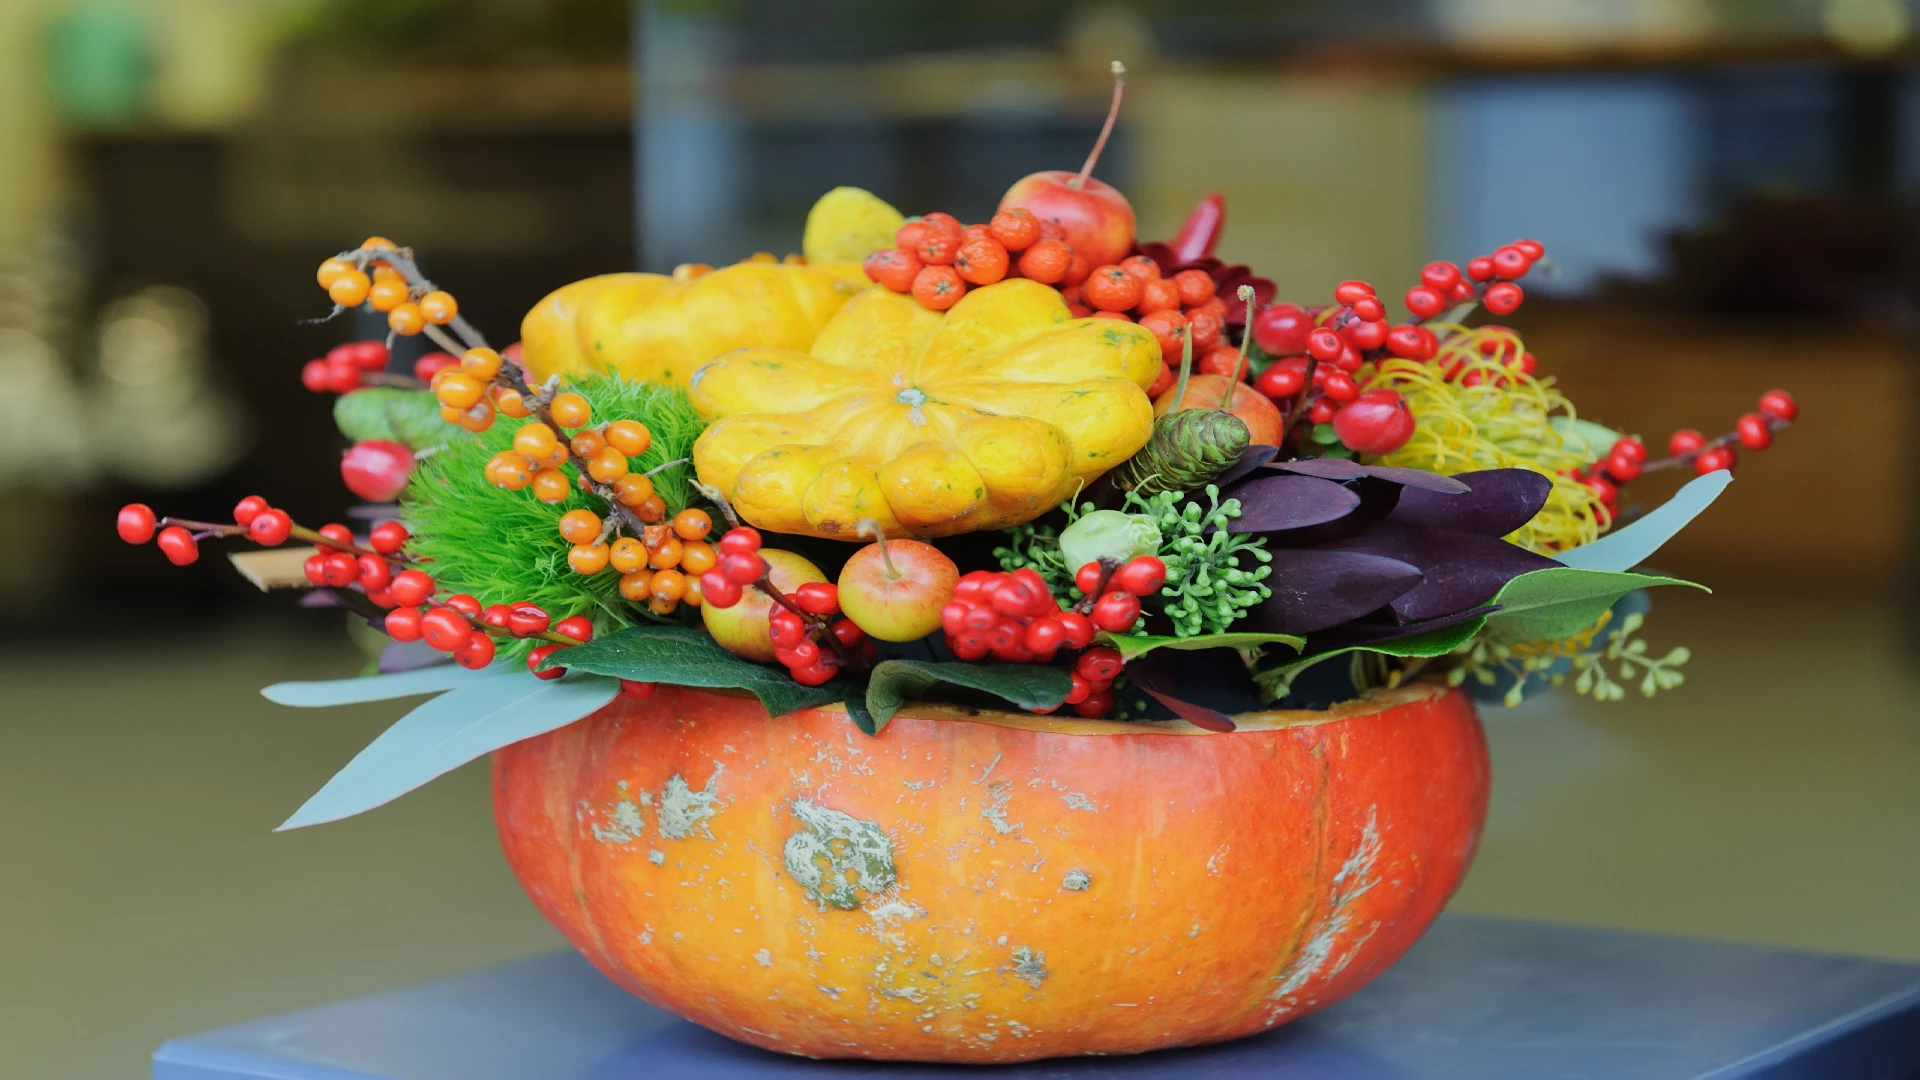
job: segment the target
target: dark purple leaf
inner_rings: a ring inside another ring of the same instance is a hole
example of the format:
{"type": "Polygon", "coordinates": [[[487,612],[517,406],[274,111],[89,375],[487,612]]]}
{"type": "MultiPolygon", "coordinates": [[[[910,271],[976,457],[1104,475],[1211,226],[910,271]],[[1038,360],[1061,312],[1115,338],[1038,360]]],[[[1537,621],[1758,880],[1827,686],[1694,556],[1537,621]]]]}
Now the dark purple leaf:
{"type": "Polygon", "coordinates": [[[1422,489],[1408,489],[1388,519],[1397,524],[1455,530],[1496,537],[1502,537],[1528,523],[1544,504],[1553,484],[1547,476],[1527,469],[1512,468],[1462,473],[1453,477],[1472,488],[1467,495],[1445,495],[1422,489]]]}
{"type": "Polygon", "coordinates": [[[1348,551],[1317,549],[1273,550],[1272,575],[1265,581],[1273,594],[1250,611],[1233,629],[1263,632],[1305,634],[1342,624],[1386,605],[1420,585],[1423,576],[1416,566],[1390,558],[1348,551]]]}
{"type": "MultiPolygon", "coordinates": [[[[1404,490],[1400,485],[1363,475],[1338,485],[1358,496],[1360,505],[1346,515],[1320,524],[1289,530],[1279,530],[1261,533],[1270,549],[1311,547],[1331,544],[1360,533],[1387,517],[1396,505],[1404,490]]],[[[1268,476],[1292,476],[1263,471],[1241,484],[1242,488],[1268,476]]],[[[1319,482],[1318,478],[1291,477],[1319,482]]],[[[1238,497],[1238,488],[1229,495],[1238,497]]]]}
{"type": "Polygon", "coordinates": [[[1410,489],[1417,489],[1446,494],[1464,494],[1470,490],[1469,485],[1454,477],[1417,469],[1377,465],[1363,466],[1371,476],[1399,484],[1410,489]]]}
{"type": "Polygon", "coordinates": [[[1278,454],[1278,447],[1264,444],[1253,444],[1245,448],[1236,462],[1211,482],[1223,489],[1267,464],[1278,454]]]}
{"type": "Polygon", "coordinates": [[[1309,476],[1267,474],[1252,478],[1236,488],[1232,495],[1241,501],[1241,516],[1228,526],[1228,531],[1235,533],[1268,533],[1304,528],[1336,520],[1347,515],[1361,504],[1361,496],[1340,483],[1309,476]]]}
{"type": "Polygon", "coordinates": [[[1442,493],[1464,493],[1470,490],[1468,485],[1454,478],[1422,470],[1390,466],[1368,465],[1342,458],[1306,458],[1274,464],[1272,468],[1294,473],[1342,481],[1364,476],[1369,476],[1407,487],[1442,493]]]}
{"type": "Polygon", "coordinates": [[[1486,605],[1419,621],[1403,623],[1395,620],[1389,607],[1382,619],[1357,620],[1310,635],[1301,653],[1305,656],[1361,644],[1375,644],[1440,629],[1486,615],[1498,609],[1496,605],[1486,605]]]}
{"type": "Polygon", "coordinates": [[[410,642],[393,641],[384,648],[377,661],[377,669],[383,673],[394,673],[421,669],[451,662],[451,658],[446,654],[437,651],[423,641],[410,642]]]}
{"type": "MultiPolygon", "coordinates": [[[[1553,560],[1489,536],[1383,522],[1363,533],[1338,542],[1337,549],[1347,553],[1360,553],[1398,560],[1419,568],[1424,577],[1419,584],[1392,601],[1393,611],[1404,621],[1420,621],[1484,604],[1509,580],[1525,572],[1561,565],[1553,560]]],[[[1275,578],[1283,573],[1276,568],[1275,578]]]]}

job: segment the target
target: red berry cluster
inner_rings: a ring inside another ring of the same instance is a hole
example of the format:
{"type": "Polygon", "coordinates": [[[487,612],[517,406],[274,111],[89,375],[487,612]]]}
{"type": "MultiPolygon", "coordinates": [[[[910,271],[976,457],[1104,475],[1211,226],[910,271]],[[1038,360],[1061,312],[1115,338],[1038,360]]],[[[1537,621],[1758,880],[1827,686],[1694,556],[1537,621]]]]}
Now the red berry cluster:
{"type": "Polygon", "coordinates": [[[832,679],[850,655],[857,655],[870,666],[877,657],[877,649],[858,626],[840,614],[837,585],[825,582],[810,582],[799,585],[780,602],[776,602],[769,610],[769,629],[777,660],[787,667],[792,678],[803,685],[816,686],[832,679]]]}
{"type": "Polygon", "coordinates": [[[1107,646],[1098,646],[1087,650],[1076,660],[1071,676],[1072,688],[1063,701],[1074,708],[1076,714],[1084,718],[1096,718],[1110,713],[1115,703],[1115,697],[1110,686],[1124,668],[1123,658],[1117,650],[1107,646]]]}
{"type": "Polygon", "coordinates": [[[1054,222],[1042,222],[1026,209],[1012,208],[997,212],[989,223],[964,226],[950,214],[933,212],[903,224],[895,233],[896,247],[874,251],[863,264],[869,279],[897,293],[909,293],[922,305],[933,310],[946,310],[958,302],[970,288],[992,284],[1009,277],[1025,277],[1049,285],[1075,285],[1086,279],[1092,268],[1065,242],[1065,230],[1054,222]]]}
{"type": "Polygon", "coordinates": [[[365,385],[364,375],[384,371],[391,355],[382,341],[370,340],[336,345],[322,358],[310,360],[302,367],[301,380],[306,389],[315,393],[345,394],[365,385]]]}
{"type": "MultiPolygon", "coordinates": [[[[1516,310],[1525,296],[1515,280],[1525,275],[1545,253],[1536,241],[1518,240],[1489,255],[1469,260],[1465,270],[1450,261],[1433,262],[1422,270],[1421,283],[1408,290],[1403,300],[1413,319],[1395,326],[1388,323],[1385,304],[1366,281],[1346,281],[1334,289],[1334,304],[1311,309],[1288,303],[1273,303],[1255,314],[1250,330],[1255,342],[1273,361],[1251,379],[1256,389],[1286,408],[1289,431],[1301,409],[1312,423],[1332,423],[1341,442],[1356,452],[1385,455],[1405,444],[1414,431],[1414,420],[1401,395],[1387,388],[1363,391],[1367,364],[1390,357],[1421,361],[1432,360],[1439,351],[1439,337],[1421,324],[1456,304],[1478,300],[1493,314],[1504,315],[1516,310]]],[[[1531,373],[1531,354],[1524,354],[1509,364],[1531,373]]]]}
{"type": "MultiPolygon", "coordinates": [[[[338,344],[323,357],[307,361],[301,368],[301,380],[306,389],[315,393],[343,394],[381,382],[397,382],[408,385],[402,376],[383,376],[390,359],[389,348],[380,339],[338,344]]],[[[461,366],[459,359],[445,352],[428,352],[413,363],[413,378],[423,385],[429,384],[440,371],[461,366]]]]}
{"type": "Polygon", "coordinates": [[[1620,489],[1644,473],[1690,464],[1699,475],[1738,467],[1736,447],[1758,452],[1771,446],[1777,433],[1790,426],[1798,418],[1798,404],[1789,392],[1777,389],[1761,394],[1756,411],[1740,415],[1732,431],[1711,439],[1694,429],[1678,429],[1668,439],[1669,458],[1648,462],[1646,447],[1637,438],[1624,437],[1615,443],[1607,455],[1587,470],[1574,472],[1573,477],[1595,491],[1611,515],[1615,510],[1620,489]]]}
{"type": "Polygon", "coordinates": [[[1045,581],[1035,570],[1025,568],[1012,572],[972,571],[958,577],[951,600],[942,608],[941,623],[948,648],[962,661],[977,662],[989,658],[1012,663],[1048,663],[1061,648],[1084,649],[1091,643],[1096,627],[1084,612],[1061,610],[1045,581]]]}
{"type": "Polygon", "coordinates": [[[757,587],[775,601],[768,614],[770,635],[776,659],[788,668],[790,675],[803,685],[818,686],[832,679],[849,661],[871,665],[878,652],[860,628],[840,614],[837,585],[814,581],[797,586],[791,594],[784,594],[771,583],[765,558],[760,555],[762,535],[752,527],[738,526],[729,530],[716,545],[719,561],[699,577],[705,604],[722,609],[738,605],[747,586],[757,587]]]}
{"type": "Polygon", "coordinates": [[[273,508],[261,496],[247,496],[234,509],[235,524],[229,525],[157,517],[150,507],[139,503],[127,504],[117,512],[117,533],[125,542],[138,545],[153,539],[167,558],[176,565],[189,565],[199,557],[198,542],[206,538],[244,535],[264,546],[275,546],[294,536],[321,543],[322,534],[297,527],[285,511],[273,508]]]}
{"type": "MultiPolygon", "coordinates": [[[[1043,578],[1030,567],[1011,572],[973,571],[959,577],[952,598],[940,614],[947,647],[962,661],[977,662],[989,658],[1010,663],[1050,663],[1061,650],[1088,650],[1096,630],[1120,634],[1132,629],[1140,614],[1140,598],[1158,590],[1165,580],[1165,564],[1154,556],[1140,556],[1122,565],[1098,562],[1086,564],[1075,578],[1083,599],[1071,609],[1062,611],[1043,578]]],[[[1083,717],[1101,716],[1112,708],[1113,698],[1106,690],[1119,671],[1119,654],[1110,648],[1091,649],[1077,661],[1073,692],[1065,699],[1083,717]],[[1093,654],[1112,654],[1111,670],[1099,665],[1099,679],[1083,672],[1093,654]]]]}
{"type": "Polygon", "coordinates": [[[722,609],[731,608],[741,600],[745,588],[758,583],[767,572],[767,564],[759,552],[762,543],[760,532],[750,527],[740,526],[729,530],[714,547],[719,560],[699,576],[704,605],[722,609]]]}
{"type": "MultiPolygon", "coordinates": [[[[548,613],[530,602],[498,604],[482,609],[477,599],[461,593],[433,605],[437,584],[429,573],[408,565],[403,549],[410,537],[403,523],[390,520],[374,525],[362,546],[347,526],[333,522],[313,531],[295,524],[285,511],[271,507],[263,497],[252,494],[235,504],[233,525],[160,519],[144,504],[129,504],[118,511],[117,530],[122,540],[139,545],[153,539],[172,563],[184,565],[197,560],[199,539],[244,535],[263,546],[276,546],[294,537],[317,545],[302,567],[306,577],[315,587],[358,588],[375,607],[386,610],[381,626],[398,642],[424,641],[469,669],[483,668],[495,658],[494,634],[548,638],[552,643],[533,649],[528,662],[533,669],[554,650],[591,640],[592,624],[582,615],[551,625],[548,613]]],[[[536,671],[541,678],[558,679],[564,671],[536,671]]]]}

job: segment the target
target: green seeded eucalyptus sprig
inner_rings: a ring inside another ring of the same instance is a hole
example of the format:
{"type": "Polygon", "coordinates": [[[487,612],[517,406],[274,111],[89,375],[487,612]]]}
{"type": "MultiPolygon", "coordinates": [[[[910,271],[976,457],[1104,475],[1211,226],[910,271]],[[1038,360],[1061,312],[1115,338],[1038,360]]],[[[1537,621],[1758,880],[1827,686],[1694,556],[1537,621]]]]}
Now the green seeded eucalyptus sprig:
{"type": "Polygon", "coordinates": [[[1261,583],[1271,574],[1271,555],[1266,551],[1264,537],[1226,532],[1227,525],[1242,513],[1238,499],[1220,500],[1218,486],[1206,486],[1206,504],[1177,492],[1164,492],[1144,498],[1128,493],[1128,509],[1151,516],[1162,532],[1160,556],[1167,567],[1167,580],[1159,595],[1166,601],[1163,610],[1173,623],[1175,636],[1185,637],[1224,632],[1251,608],[1272,595],[1269,587],[1261,583]],[[1243,559],[1259,565],[1243,565],[1243,559]]]}

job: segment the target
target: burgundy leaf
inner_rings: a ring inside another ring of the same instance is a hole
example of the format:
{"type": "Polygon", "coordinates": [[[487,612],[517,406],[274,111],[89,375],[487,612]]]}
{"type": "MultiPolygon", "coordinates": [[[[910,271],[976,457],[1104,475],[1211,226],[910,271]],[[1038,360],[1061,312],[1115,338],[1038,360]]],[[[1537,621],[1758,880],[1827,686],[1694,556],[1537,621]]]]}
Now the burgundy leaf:
{"type": "Polygon", "coordinates": [[[1469,486],[1455,478],[1417,469],[1363,464],[1347,459],[1327,457],[1298,459],[1273,465],[1274,469],[1333,480],[1347,480],[1366,475],[1403,486],[1441,493],[1464,493],[1470,490],[1469,486]]]}
{"type": "Polygon", "coordinates": [[[1210,708],[1184,701],[1166,694],[1142,687],[1143,690],[1182,719],[1197,727],[1216,732],[1231,732],[1237,730],[1234,721],[1226,714],[1210,708]]]}
{"type": "Polygon", "coordinates": [[[1264,533],[1298,529],[1334,521],[1347,515],[1361,504],[1361,496],[1340,483],[1309,476],[1266,474],[1249,480],[1235,489],[1232,496],[1241,501],[1241,516],[1228,525],[1228,531],[1234,533],[1264,533]]]}
{"type": "Polygon", "coordinates": [[[1272,573],[1266,581],[1272,595],[1251,610],[1234,629],[1276,633],[1305,634],[1342,624],[1388,604],[1421,585],[1422,573],[1416,566],[1395,559],[1348,551],[1319,549],[1273,550],[1272,573]]]}
{"type": "Polygon", "coordinates": [[[1462,473],[1453,477],[1472,488],[1468,495],[1443,495],[1423,489],[1408,489],[1388,519],[1398,524],[1439,528],[1497,537],[1504,536],[1528,523],[1544,504],[1553,484],[1547,476],[1527,469],[1512,468],[1462,473]]]}
{"type": "MultiPolygon", "coordinates": [[[[1289,530],[1279,530],[1262,533],[1270,549],[1312,547],[1332,544],[1362,532],[1387,517],[1394,508],[1403,491],[1400,485],[1363,475],[1339,485],[1359,497],[1360,505],[1346,515],[1320,524],[1289,530]]],[[[1276,475],[1270,469],[1255,474],[1255,479],[1276,475]]],[[[1237,498],[1239,488],[1225,494],[1237,498]]],[[[1241,487],[1251,484],[1253,480],[1241,482],[1241,487]]]]}
{"type": "Polygon", "coordinates": [[[1211,482],[1222,489],[1266,465],[1278,454],[1279,450],[1277,446],[1263,444],[1251,444],[1243,450],[1236,462],[1211,482]]]}
{"type": "Polygon", "coordinates": [[[1486,603],[1509,580],[1525,572],[1561,565],[1553,560],[1495,538],[1476,534],[1383,522],[1361,534],[1339,541],[1335,546],[1340,552],[1365,554],[1401,561],[1420,569],[1423,579],[1391,602],[1395,614],[1404,621],[1417,621],[1457,612],[1486,603]]]}

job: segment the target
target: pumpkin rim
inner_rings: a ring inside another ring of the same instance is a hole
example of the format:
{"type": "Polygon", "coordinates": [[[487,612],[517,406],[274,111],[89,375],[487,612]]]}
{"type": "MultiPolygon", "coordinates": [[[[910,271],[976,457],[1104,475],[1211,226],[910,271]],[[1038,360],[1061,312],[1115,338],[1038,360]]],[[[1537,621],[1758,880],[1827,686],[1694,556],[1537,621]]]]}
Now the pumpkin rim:
{"type": "MultiPolygon", "coordinates": [[[[1130,721],[1071,718],[930,702],[911,702],[892,717],[892,722],[915,719],[932,721],[972,723],[1038,733],[1076,736],[1153,735],[1196,736],[1223,736],[1330,724],[1377,715],[1408,704],[1436,700],[1465,691],[1436,682],[1419,680],[1393,688],[1372,690],[1323,710],[1263,710],[1232,715],[1237,729],[1225,732],[1205,729],[1179,719],[1130,721]]],[[[835,702],[798,710],[845,714],[845,704],[835,702]]],[[[733,697],[752,697],[744,691],[690,687],[684,688],[733,697]]]]}

